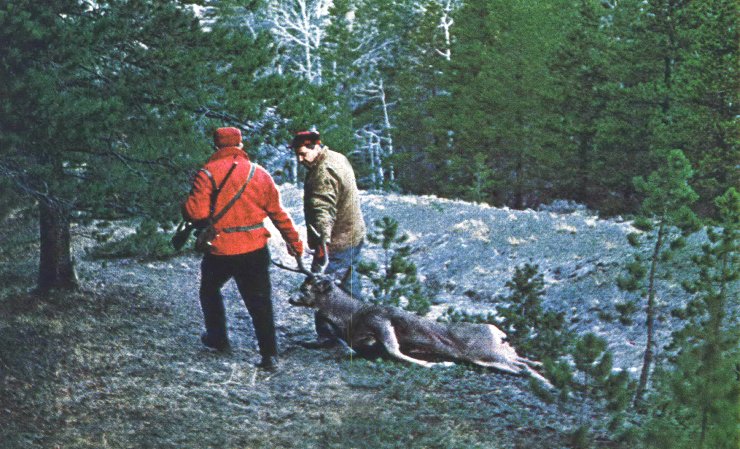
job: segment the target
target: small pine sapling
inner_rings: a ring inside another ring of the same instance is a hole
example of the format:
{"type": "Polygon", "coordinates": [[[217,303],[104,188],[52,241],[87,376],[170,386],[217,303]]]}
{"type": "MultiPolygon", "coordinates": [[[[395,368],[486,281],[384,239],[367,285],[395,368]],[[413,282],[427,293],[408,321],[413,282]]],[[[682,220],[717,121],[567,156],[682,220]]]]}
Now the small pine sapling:
{"type": "Polygon", "coordinates": [[[674,332],[668,349],[674,354],[670,365],[656,373],[657,390],[649,402],[654,410],[645,435],[646,443],[652,447],[733,449],[740,446],[740,431],[737,426],[737,413],[740,408],[740,382],[737,374],[740,369],[740,330],[738,312],[739,282],[740,276],[738,246],[738,236],[740,228],[740,194],[733,187],[715,201],[720,217],[718,228],[707,227],[708,244],[702,246],[702,253],[692,258],[698,270],[698,278],[684,283],[684,288],[694,296],[684,308],[675,311],[675,315],[685,323],[682,328],[674,332]]]}
{"type": "Polygon", "coordinates": [[[561,400],[567,399],[571,386],[573,372],[564,356],[568,353],[572,345],[573,336],[565,326],[564,313],[543,310],[541,297],[545,294],[544,279],[537,265],[526,264],[516,268],[512,279],[505,284],[511,290],[508,296],[500,295],[497,299],[499,306],[496,310],[501,317],[500,322],[490,322],[501,327],[507,334],[508,338],[515,347],[527,356],[540,360],[543,364],[544,375],[560,390],[561,400]]]}
{"type": "Polygon", "coordinates": [[[417,268],[414,262],[409,259],[411,252],[411,247],[405,244],[408,240],[408,234],[399,234],[399,223],[394,219],[387,216],[374,221],[375,228],[367,237],[371,243],[378,245],[382,248],[382,266],[374,262],[361,262],[358,267],[358,272],[369,278],[373,286],[372,291],[372,301],[379,304],[401,306],[405,309],[421,315],[426,314],[430,308],[430,302],[423,292],[423,288],[417,277],[417,268]]]}
{"type": "Polygon", "coordinates": [[[511,293],[507,296],[500,295],[497,299],[498,303],[502,305],[497,309],[499,314],[503,319],[503,329],[507,334],[514,345],[525,353],[540,359],[556,359],[567,350],[567,336],[564,327],[564,314],[543,310],[541,303],[541,298],[544,293],[544,284],[543,275],[538,272],[540,268],[536,265],[525,264],[516,268],[511,280],[507,281],[505,285],[510,289],[511,293]]]}
{"type": "MultiPolygon", "coordinates": [[[[641,232],[628,235],[628,242],[636,248],[633,260],[626,264],[626,275],[617,278],[617,285],[623,290],[639,293],[641,297],[646,298],[646,340],[641,373],[635,394],[635,405],[640,402],[646,388],[654,355],[656,310],[656,280],[659,275],[659,269],[669,261],[674,251],[682,246],[684,237],[698,229],[698,220],[689,207],[698,197],[688,183],[693,173],[690,163],[681,150],[671,150],[668,155],[665,164],[649,175],[647,179],[640,177],[634,179],[636,190],[645,196],[638,216],[634,221],[634,226],[641,232]],[[641,254],[643,248],[649,248],[649,257],[644,260],[641,254]]],[[[621,322],[630,322],[624,312],[634,308],[626,304],[622,311],[621,322]]]]}
{"type": "Polygon", "coordinates": [[[602,403],[605,411],[607,421],[594,421],[584,418],[589,415],[584,410],[582,422],[572,432],[571,437],[580,442],[575,447],[592,447],[591,442],[594,427],[604,425],[613,432],[620,428],[624,420],[624,411],[629,404],[632,390],[627,371],[613,372],[613,356],[607,349],[607,341],[591,332],[577,338],[572,349],[572,357],[576,370],[568,380],[567,388],[582,392],[586,396],[602,403]]]}

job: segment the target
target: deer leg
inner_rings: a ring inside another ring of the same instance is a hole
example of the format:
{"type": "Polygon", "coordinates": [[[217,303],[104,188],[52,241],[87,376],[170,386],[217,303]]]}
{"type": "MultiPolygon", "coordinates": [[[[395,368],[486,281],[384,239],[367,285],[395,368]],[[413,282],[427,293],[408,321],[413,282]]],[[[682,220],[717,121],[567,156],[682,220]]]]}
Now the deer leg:
{"type": "Polygon", "coordinates": [[[500,362],[488,362],[480,360],[474,361],[474,363],[480,366],[498,369],[498,370],[506,372],[513,374],[520,375],[522,374],[522,369],[516,369],[509,364],[504,363],[500,362]]]}
{"type": "Polygon", "coordinates": [[[448,366],[446,363],[435,363],[422,360],[411,357],[404,354],[400,351],[400,345],[394,331],[392,324],[388,321],[384,321],[376,330],[378,334],[378,341],[381,342],[389,354],[397,359],[427,367],[432,367],[437,365],[448,366]]]}
{"type": "Polygon", "coordinates": [[[517,360],[519,362],[524,363],[527,365],[537,367],[542,367],[543,365],[541,362],[528,359],[524,357],[518,357],[517,360]]]}
{"type": "Polygon", "coordinates": [[[526,368],[527,373],[532,377],[539,381],[541,384],[549,389],[554,389],[554,386],[543,376],[539,373],[528,366],[526,368]]]}
{"type": "Polygon", "coordinates": [[[553,385],[539,373],[531,368],[525,363],[511,365],[498,362],[493,362],[475,361],[475,363],[481,366],[494,368],[506,372],[518,375],[527,375],[533,377],[548,389],[554,389],[553,385]],[[520,369],[514,369],[513,365],[520,369]]]}
{"type": "Polygon", "coordinates": [[[339,345],[343,348],[347,355],[356,355],[356,351],[344,340],[341,338],[337,338],[339,345]]]}

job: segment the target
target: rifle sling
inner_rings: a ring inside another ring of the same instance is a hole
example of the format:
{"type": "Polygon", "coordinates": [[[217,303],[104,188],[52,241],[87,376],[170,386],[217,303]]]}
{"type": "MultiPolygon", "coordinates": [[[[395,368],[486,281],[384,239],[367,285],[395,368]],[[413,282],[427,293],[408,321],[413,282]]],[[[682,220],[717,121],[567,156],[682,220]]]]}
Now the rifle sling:
{"type": "Polygon", "coordinates": [[[238,164],[238,162],[235,157],[233,162],[227,173],[219,185],[217,187],[214,176],[207,169],[203,168],[200,171],[204,172],[210,181],[212,185],[212,191],[210,199],[209,216],[210,217],[214,216],[216,200],[219,194],[228,179],[238,164]]]}
{"type": "Polygon", "coordinates": [[[238,192],[234,196],[218,213],[211,218],[210,223],[211,225],[215,225],[232,206],[239,199],[254,175],[256,168],[255,164],[251,163],[249,174],[245,182],[238,192]]]}

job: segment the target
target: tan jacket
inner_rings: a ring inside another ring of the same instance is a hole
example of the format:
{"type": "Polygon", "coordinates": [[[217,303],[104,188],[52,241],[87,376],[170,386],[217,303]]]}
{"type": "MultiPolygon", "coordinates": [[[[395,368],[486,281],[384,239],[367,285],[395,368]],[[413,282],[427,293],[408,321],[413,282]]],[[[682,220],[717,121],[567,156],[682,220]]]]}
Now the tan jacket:
{"type": "MultiPolygon", "coordinates": [[[[360,206],[359,194],[353,169],[348,160],[344,155],[330,150],[324,146],[306,176],[304,183],[304,212],[307,226],[313,226],[320,235],[326,238],[330,252],[337,252],[358,245],[363,241],[366,229],[360,206]]],[[[308,246],[314,249],[320,244],[319,236],[313,235],[309,227],[308,236],[308,246]]]]}

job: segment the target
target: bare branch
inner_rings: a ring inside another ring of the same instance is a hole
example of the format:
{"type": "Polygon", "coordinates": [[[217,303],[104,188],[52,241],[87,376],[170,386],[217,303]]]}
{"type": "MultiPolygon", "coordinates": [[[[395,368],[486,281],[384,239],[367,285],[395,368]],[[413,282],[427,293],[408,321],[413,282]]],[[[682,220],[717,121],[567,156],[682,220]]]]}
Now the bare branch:
{"type": "Polygon", "coordinates": [[[47,203],[67,210],[71,208],[71,202],[63,200],[52,195],[48,185],[45,181],[41,181],[41,187],[35,187],[33,181],[24,170],[9,163],[0,161],[0,174],[6,179],[11,180],[16,187],[21,191],[37,199],[47,203]]]}
{"type": "Polygon", "coordinates": [[[279,40],[279,45],[289,49],[295,49],[292,55],[288,55],[286,62],[297,67],[293,70],[310,81],[321,83],[321,62],[319,54],[325,34],[325,29],[328,23],[327,19],[331,1],[327,0],[272,0],[268,7],[268,11],[272,34],[279,40]]]}
{"type": "Polygon", "coordinates": [[[252,133],[255,129],[255,124],[250,121],[245,121],[237,117],[225,112],[213,110],[205,107],[202,107],[194,112],[209,118],[215,118],[223,121],[248,133],[252,133]]]}

